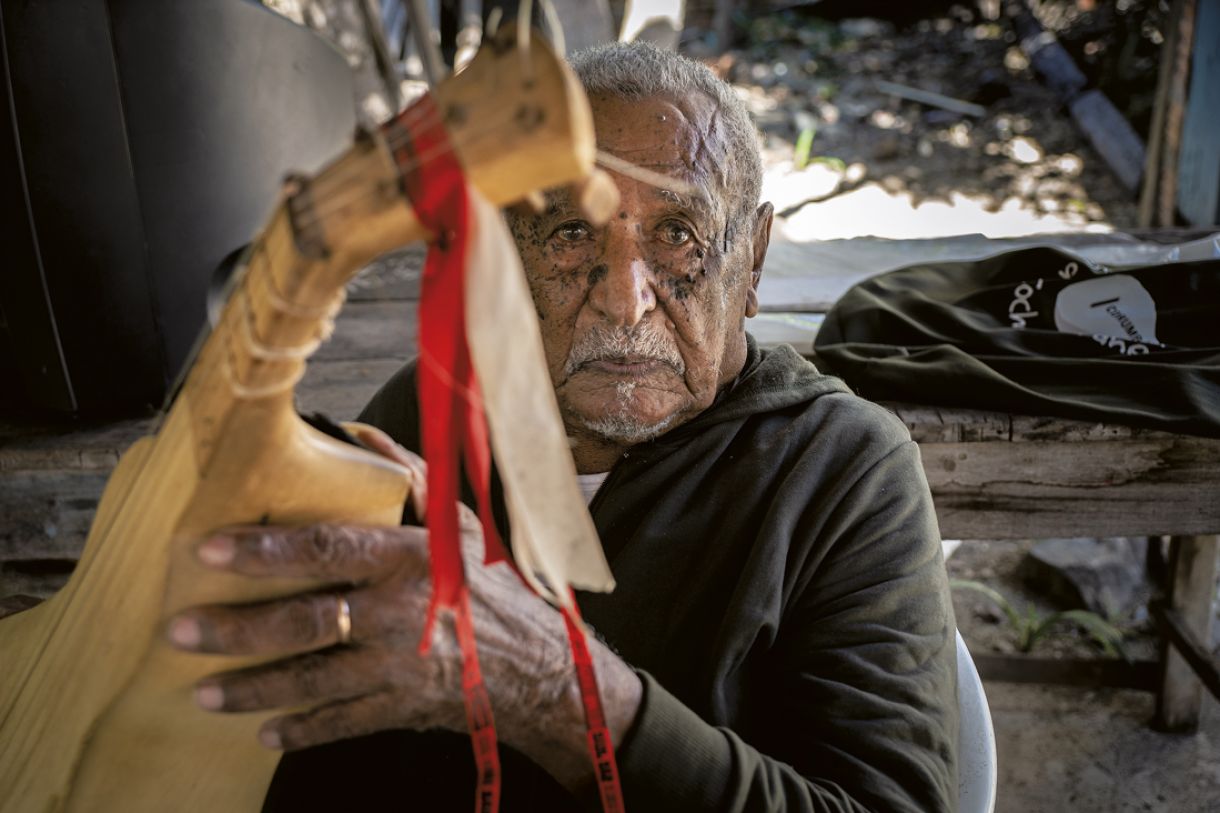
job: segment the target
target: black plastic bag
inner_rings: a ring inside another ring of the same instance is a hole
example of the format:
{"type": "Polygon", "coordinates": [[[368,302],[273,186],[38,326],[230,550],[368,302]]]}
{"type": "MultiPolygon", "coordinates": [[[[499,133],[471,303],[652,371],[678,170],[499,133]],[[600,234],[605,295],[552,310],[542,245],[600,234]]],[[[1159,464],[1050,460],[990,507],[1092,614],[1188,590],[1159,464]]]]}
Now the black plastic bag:
{"type": "Polygon", "coordinates": [[[1001,254],[981,261],[917,265],[877,275],[851,288],[831,308],[814,342],[818,361],[866,397],[1136,425],[1182,433],[1220,437],[1220,259],[1110,269],[1057,249],[1039,247],[1001,254]]]}

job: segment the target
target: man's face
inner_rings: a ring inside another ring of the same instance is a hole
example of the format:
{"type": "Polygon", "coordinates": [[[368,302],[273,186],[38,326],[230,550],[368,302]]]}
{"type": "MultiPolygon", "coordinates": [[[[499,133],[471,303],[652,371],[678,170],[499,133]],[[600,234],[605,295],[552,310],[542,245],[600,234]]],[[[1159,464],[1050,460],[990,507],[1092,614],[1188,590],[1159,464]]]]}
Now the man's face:
{"type": "Polygon", "coordinates": [[[591,97],[598,147],[641,167],[685,181],[695,192],[681,195],[617,174],[612,175],[622,198],[619,209],[603,227],[588,224],[567,194],[551,195],[548,210],[540,216],[515,219],[513,227],[538,313],[551,377],[568,430],[621,444],[638,443],[686,421],[710,406],[719,388],[739,374],[745,359],[744,318],[757,312],[756,288],[770,222],[770,206],[763,206],[750,222],[733,222],[733,198],[727,186],[728,142],[713,102],[700,92],[682,100],[663,97],[629,101],[603,96],[591,97]]]}

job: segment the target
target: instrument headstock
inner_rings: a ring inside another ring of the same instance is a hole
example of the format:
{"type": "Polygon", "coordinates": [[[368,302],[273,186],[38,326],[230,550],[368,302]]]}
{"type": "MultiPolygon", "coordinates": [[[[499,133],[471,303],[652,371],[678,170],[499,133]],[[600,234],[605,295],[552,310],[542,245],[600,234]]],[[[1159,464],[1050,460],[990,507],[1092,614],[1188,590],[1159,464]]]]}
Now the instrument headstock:
{"type": "MultiPolygon", "coordinates": [[[[517,40],[514,26],[503,26],[495,36],[487,38],[471,63],[419,100],[313,178],[299,181],[287,191],[287,207],[298,246],[305,255],[324,260],[327,268],[316,275],[327,298],[346,281],[347,276],[379,254],[428,236],[415,218],[407,191],[417,186],[422,169],[442,155],[455,155],[466,179],[491,203],[500,207],[523,200],[537,207],[545,189],[571,185],[574,199],[593,222],[603,222],[618,202],[617,189],[605,173],[595,168],[596,144],[589,101],[573,71],[539,35],[524,45],[517,40]]],[[[301,291],[303,297],[314,299],[312,292],[301,291]]]]}
{"type": "MultiPolygon", "coordinates": [[[[488,38],[467,67],[438,85],[433,95],[449,138],[468,179],[491,202],[500,207],[524,198],[534,191],[577,182],[592,173],[596,149],[591,111],[583,89],[573,72],[540,35],[531,37],[527,46],[517,41],[515,26],[504,25],[495,36],[488,38]]],[[[409,119],[413,112],[409,108],[397,120],[409,119]]]]}

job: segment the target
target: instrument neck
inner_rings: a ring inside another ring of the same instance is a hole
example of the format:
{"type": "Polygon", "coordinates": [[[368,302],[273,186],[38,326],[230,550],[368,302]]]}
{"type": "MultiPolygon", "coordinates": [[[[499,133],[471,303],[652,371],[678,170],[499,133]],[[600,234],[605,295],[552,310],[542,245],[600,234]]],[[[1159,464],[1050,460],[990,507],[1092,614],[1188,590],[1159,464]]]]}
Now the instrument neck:
{"type": "Polygon", "coordinates": [[[245,253],[224,309],[200,353],[173,408],[189,408],[199,472],[205,472],[235,408],[257,406],[256,413],[273,424],[281,413],[293,410],[293,388],[305,373],[306,361],[330,335],[350,278],[378,255],[426,236],[400,190],[397,171],[383,144],[372,136],[360,139],[350,151],[307,182],[291,178],[285,185],[285,196],[268,225],[245,253]]]}

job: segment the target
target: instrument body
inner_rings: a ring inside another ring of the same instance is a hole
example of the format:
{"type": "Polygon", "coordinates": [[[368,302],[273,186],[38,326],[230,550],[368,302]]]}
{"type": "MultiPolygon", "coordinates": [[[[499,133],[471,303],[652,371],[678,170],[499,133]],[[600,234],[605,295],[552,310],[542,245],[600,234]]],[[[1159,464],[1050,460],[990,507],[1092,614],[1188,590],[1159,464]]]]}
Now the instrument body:
{"type": "MultiPolygon", "coordinates": [[[[397,524],[410,483],[406,470],[382,457],[327,437],[302,422],[293,409],[293,390],[309,355],[328,334],[348,279],[376,255],[425,237],[404,192],[404,126],[398,121],[379,134],[361,136],[349,151],[308,182],[289,182],[284,201],[247,254],[219,322],[205,343],[157,434],[139,441],[122,457],[103,495],[80,562],[68,585],[45,603],[0,623],[0,809],[6,811],[257,811],[279,755],[257,745],[256,731],[269,714],[211,714],[196,708],[190,693],[204,675],[254,664],[255,660],[180,653],[163,643],[165,618],[181,609],[204,603],[257,601],[327,586],[294,580],[254,580],[210,571],[197,563],[191,545],[217,527],[261,522],[282,525],[330,522],[397,524]]],[[[583,92],[567,67],[538,39],[523,53],[505,29],[488,43],[468,68],[435,91],[436,121],[412,121],[414,107],[399,118],[415,127],[443,125],[471,184],[497,206],[513,202],[539,189],[577,181],[593,169],[593,124],[583,92]]]]}

